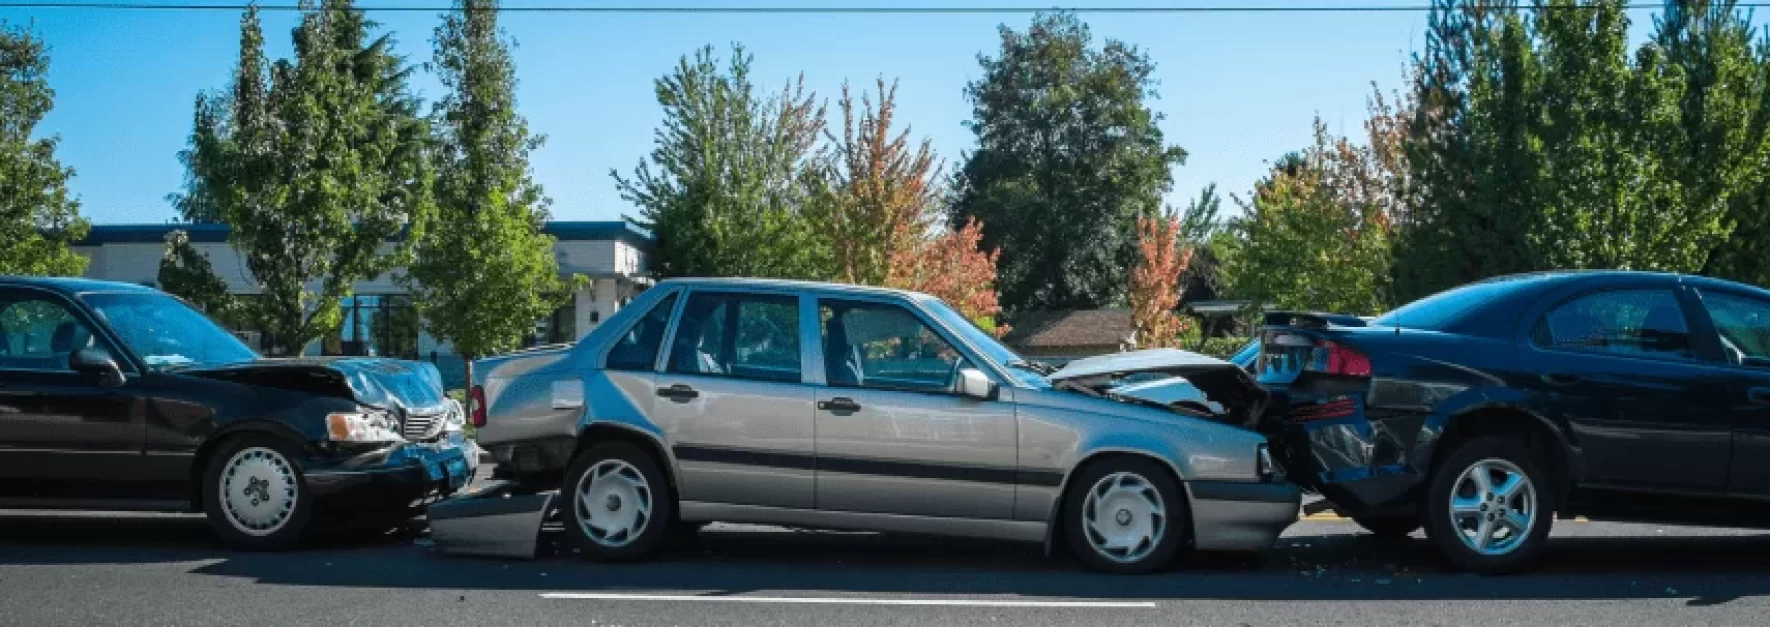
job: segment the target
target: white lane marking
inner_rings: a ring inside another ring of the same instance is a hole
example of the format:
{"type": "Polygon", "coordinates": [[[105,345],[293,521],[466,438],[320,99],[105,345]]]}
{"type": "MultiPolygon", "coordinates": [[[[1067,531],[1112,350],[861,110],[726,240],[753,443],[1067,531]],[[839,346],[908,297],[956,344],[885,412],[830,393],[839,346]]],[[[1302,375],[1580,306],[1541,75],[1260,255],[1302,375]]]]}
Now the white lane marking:
{"type": "Polygon", "coordinates": [[[958,606],[1024,608],[1090,608],[1115,609],[1155,608],[1157,603],[1149,601],[1030,601],[943,599],[904,599],[724,596],[552,592],[538,595],[546,599],[710,602],[804,604],[836,604],[904,606],[958,606]]]}

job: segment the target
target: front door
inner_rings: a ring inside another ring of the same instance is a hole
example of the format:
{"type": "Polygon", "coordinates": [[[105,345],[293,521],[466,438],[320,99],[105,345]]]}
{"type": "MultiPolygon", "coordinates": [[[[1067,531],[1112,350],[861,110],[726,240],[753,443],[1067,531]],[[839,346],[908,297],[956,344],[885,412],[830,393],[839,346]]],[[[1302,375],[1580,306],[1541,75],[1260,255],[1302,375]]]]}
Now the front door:
{"type": "MultiPolygon", "coordinates": [[[[119,388],[101,388],[95,375],[75,372],[68,366],[71,353],[91,346],[111,350],[106,342],[93,334],[92,322],[58,294],[26,288],[0,288],[0,478],[6,479],[0,487],[0,498],[120,498],[134,496],[133,485],[142,467],[142,434],[145,400],[129,392],[130,384],[140,384],[136,376],[119,388]]],[[[112,350],[126,372],[130,367],[112,350]]]]}
{"type": "Polygon", "coordinates": [[[1730,405],[1724,383],[1715,374],[1715,367],[1697,356],[1687,315],[1673,287],[1637,289],[1614,289],[1581,294],[1558,303],[1536,322],[1522,358],[1535,364],[1542,376],[1525,384],[1534,388],[1554,419],[1569,425],[1574,443],[1585,454],[1583,485],[1621,490],[1719,494],[1726,489],[1732,452],[1730,405]]]}
{"type": "Polygon", "coordinates": [[[817,389],[817,507],[822,510],[996,519],[1012,518],[1017,465],[1016,420],[1013,403],[964,397],[956,393],[957,373],[969,363],[937,329],[911,310],[890,302],[820,299],[818,312],[826,385],[817,389]]]}
{"type": "Polygon", "coordinates": [[[659,376],[653,414],[670,436],[680,472],[681,499],[688,501],[810,509],[813,505],[813,392],[801,380],[800,300],[797,295],[696,290],[690,294],[676,325],[663,372],[659,376]]]}

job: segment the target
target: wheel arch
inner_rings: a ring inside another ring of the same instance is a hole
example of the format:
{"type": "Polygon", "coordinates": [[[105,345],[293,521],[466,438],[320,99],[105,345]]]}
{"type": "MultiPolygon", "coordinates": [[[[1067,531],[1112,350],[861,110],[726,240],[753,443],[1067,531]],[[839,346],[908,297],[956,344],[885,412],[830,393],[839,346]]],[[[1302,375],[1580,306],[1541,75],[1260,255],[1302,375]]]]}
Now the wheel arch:
{"type": "MultiPolygon", "coordinates": [[[[666,475],[673,494],[680,495],[679,474],[675,458],[668,446],[656,435],[630,425],[616,422],[593,422],[586,425],[578,434],[576,447],[572,455],[573,461],[580,453],[601,442],[622,441],[630,443],[653,455],[666,475]]],[[[568,459],[568,468],[572,462],[568,459]]]]}
{"type": "Polygon", "coordinates": [[[1192,499],[1191,488],[1177,465],[1167,456],[1142,449],[1122,447],[1106,447],[1091,451],[1070,467],[1065,473],[1057,488],[1057,494],[1047,515],[1044,548],[1046,555],[1055,553],[1061,540],[1064,521],[1061,515],[1067,503],[1070,487],[1075,476],[1083,469],[1094,463],[1114,458],[1139,458],[1152,461],[1169,472],[1179,489],[1182,502],[1178,505],[1187,510],[1187,540],[1192,541],[1194,518],[1190,512],[1192,499]]]}
{"type": "MultiPolygon", "coordinates": [[[[285,424],[267,419],[251,419],[228,424],[207,437],[194,454],[189,470],[189,498],[191,511],[203,511],[204,475],[215,454],[227,441],[246,435],[267,435],[285,440],[300,447],[304,453],[313,453],[311,445],[300,432],[285,424]]],[[[298,463],[302,460],[290,460],[298,463]]]]}
{"type": "Polygon", "coordinates": [[[1577,449],[1568,438],[1565,432],[1544,416],[1518,405],[1494,404],[1468,407],[1450,416],[1437,426],[1430,449],[1433,454],[1426,460],[1430,469],[1428,476],[1435,474],[1446,453],[1459,443],[1475,437],[1488,436],[1516,437],[1523,434],[1528,440],[1526,444],[1542,455],[1558,496],[1565,496],[1572,487],[1581,468],[1577,449]]]}

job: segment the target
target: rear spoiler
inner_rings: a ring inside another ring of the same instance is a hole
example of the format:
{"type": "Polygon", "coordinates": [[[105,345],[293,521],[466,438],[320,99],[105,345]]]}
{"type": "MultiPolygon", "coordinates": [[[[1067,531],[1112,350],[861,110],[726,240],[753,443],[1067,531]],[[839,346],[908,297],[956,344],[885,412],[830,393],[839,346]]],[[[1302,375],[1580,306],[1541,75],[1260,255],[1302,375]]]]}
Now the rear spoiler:
{"type": "Polygon", "coordinates": [[[1263,321],[1264,326],[1284,326],[1319,329],[1324,329],[1330,326],[1351,327],[1363,327],[1368,326],[1366,320],[1357,316],[1341,314],[1304,312],[1277,311],[1265,313],[1263,321]]]}

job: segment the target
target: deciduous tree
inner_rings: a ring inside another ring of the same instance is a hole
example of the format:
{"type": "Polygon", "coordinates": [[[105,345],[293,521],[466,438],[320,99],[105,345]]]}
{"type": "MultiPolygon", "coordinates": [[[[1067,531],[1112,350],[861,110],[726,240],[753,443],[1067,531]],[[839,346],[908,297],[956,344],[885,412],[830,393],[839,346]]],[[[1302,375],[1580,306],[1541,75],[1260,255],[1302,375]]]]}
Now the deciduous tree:
{"type": "Polygon", "coordinates": [[[61,165],[55,155],[58,136],[32,138],[36,126],[53,106],[54,93],[46,79],[50,60],[44,43],[27,30],[0,22],[0,274],[49,275],[80,275],[89,260],[71,250],[68,246],[86,235],[88,224],[79,214],[79,204],[67,191],[67,182],[75,172],[61,165]]]}
{"type": "Polygon", "coordinates": [[[999,335],[1006,332],[1006,326],[996,324],[995,319],[1001,310],[996,290],[998,252],[982,248],[983,225],[972,221],[958,228],[918,241],[914,248],[893,257],[885,284],[892,287],[928,293],[945,301],[970,320],[999,335]]]}
{"type": "Polygon", "coordinates": [[[1178,279],[1184,274],[1194,252],[1182,239],[1183,221],[1178,215],[1169,215],[1159,218],[1139,219],[1138,230],[1139,257],[1130,274],[1129,297],[1137,343],[1140,348],[1174,347],[1181,345],[1181,336],[1189,326],[1177,311],[1182,296],[1178,279]]]}
{"type": "Polygon", "coordinates": [[[829,142],[829,177],[833,196],[815,205],[818,229],[830,243],[836,278],[848,283],[883,285],[890,270],[906,257],[919,253],[939,219],[941,206],[937,184],[942,168],[928,139],[912,144],[909,126],[894,133],[896,84],[877,80],[877,104],[864,92],[857,102],[845,83],[841,100],[842,136],[826,131],[829,142]]]}

